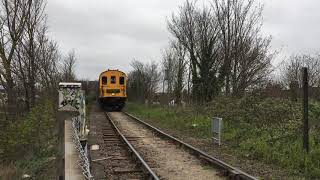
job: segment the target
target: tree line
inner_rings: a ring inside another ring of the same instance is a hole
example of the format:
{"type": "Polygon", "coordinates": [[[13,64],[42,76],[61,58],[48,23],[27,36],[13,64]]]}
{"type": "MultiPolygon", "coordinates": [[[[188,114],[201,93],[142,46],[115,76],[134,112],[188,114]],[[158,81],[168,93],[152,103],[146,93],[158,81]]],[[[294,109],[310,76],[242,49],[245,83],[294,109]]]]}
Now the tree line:
{"type": "Polygon", "coordinates": [[[263,35],[262,30],[263,20],[262,13],[264,7],[253,0],[211,0],[209,4],[200,6],[194,1],[187,0],[167,21],[168,31],[172,34],[168,47],[163,51],[162,62],[157,63],[153,62],[153,66],[161,66],[161,70],[155,71],[150,71],[155,73],[153,74],[147,73],[148,68],[143,69],[142,66],[148,66],[136,60],[131,64],[133,69],[129,74],[129,91],[133,96],[151,100],[152,95],[162,90],[165,93],[178,104],[181,104],[182,96],[188,96],[193,103],[201,103],[208,102],[220,95],[242,97],[248,92],[264,88],[268,83],[278,81],[286,88],[294,87],[300,76],[300,70],[303,65],[309,67],[310,75],[310,85],[319,87],[320,75],[319,55],[294,55],[284,62],[281,68],[281,72],[276,75],[280,77],[275,78],[269,75],[277,68],[271,66],[271,62],[278,53],[270,49],[272,37],[263,35]],[[148,75],[155,77],[152,87],[153,86],[159,87],[152,92],[144,90],[140,92],[139,88],[150,87],[150,81],[147,82],[143,79],[149,79],[148,75]]]}
{"type": "MultiPolygon", "coordinates": [[[[56,119],[58,99],[58,84],[62,81],[74,81],[76,78],[75,70],[76,56],[74,49],[65,54],[61,53],[58,43],[48,36],[48,30],[46,8],[47,0],[0,0],[0,86],[1,90],[0,95],[0,164],[11,165],[7,168],[12,169],[13,174],[7,177],[15,179],[20,179],[19,171],[28,171],[35,177],[40,177],[42,170],[36,168],[31,171],[29,164],[39,163],[41,158],[48,158],[56,155],[57,129],[57,123],[56,119]]],[[[40,163],[38,167],[45,167],[46,163],[40,163]]]]}
{"type": "Polygon", "coordinates": [[[262,7],[255,4],[253,0],[223,0],[225,1],[212,0],[210,4],[199,7],[196,2],[186,1],[182,7],[168,19],[168,29],[172,36],[170,44],[163,54],[163,70],[165,85],[169,94],[173,94],[178,104],[181,100],[181,94],[186,83],[186,88],[191,97],[194,102],[206,102],[210,101],[215,97],[221,94],[240,96],[244,95],[246,89],[260,85],[267,77],[270,71],[272,56],[275,54],[269,50],[271,39],[270,37],[264,37],[261,32],[262,19],[261,15],[262,7]]]}
{"type": "Polygon", "coordinates": [[[20,112],[28,112],[37,102],[37,98],[50,95],[55,96],[59,80],[70,81],[75,79],[74,69],[76,58],[75,52],[71,51],[65,56],[61,53],[57,43],[48,36],[47,15],[45,11],[46,4],[46,0],[1,0],[0,5],[0,80],[0,84],[4,89],[7,97],[1,101],[5,104],[1,110],[5,115],[5,120],[14,120],[20,112]]]}

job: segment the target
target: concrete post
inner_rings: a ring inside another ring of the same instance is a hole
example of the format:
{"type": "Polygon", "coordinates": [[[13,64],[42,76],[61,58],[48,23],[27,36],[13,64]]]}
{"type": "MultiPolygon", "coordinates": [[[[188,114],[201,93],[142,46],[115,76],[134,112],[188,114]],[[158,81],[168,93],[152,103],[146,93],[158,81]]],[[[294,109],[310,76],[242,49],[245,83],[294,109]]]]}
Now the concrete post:
{"type": "Polygon", "coordinates": [[[67,119],[71,119],[72,117],[79,116],[81,112],[80,113],[81,104],[79,96],[81,93],[81,83],[59,83],[59,95],[58,116],[57,122],[58,134],[58,143],[57,164],[57,179],[61,180],[65,179],[65,170],[64,172],[65,166],[65,162],[64,158],[65,156],[64,152],[65,146],[64,140],[65,142],[65,122],[67,119]]]}

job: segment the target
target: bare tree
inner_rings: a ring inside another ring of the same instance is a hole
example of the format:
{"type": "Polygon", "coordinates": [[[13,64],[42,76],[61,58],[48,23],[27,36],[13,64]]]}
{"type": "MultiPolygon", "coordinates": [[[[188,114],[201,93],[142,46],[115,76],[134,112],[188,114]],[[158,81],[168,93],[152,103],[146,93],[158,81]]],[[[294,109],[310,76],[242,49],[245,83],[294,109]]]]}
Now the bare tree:
{"type": "Polygon", "coordinates": [[[231,73],[232,53],[232,44],[235,38],[236,30],[235,25],[236,25],[234,17],[238,17],[237,16],[233,16],[234,12],[233,10],[234,10],[231,6],[231,0],[221,0],[223,1],[214,0],[213,3],[212,7],[213,7],[220,31],[219,38],[221,45],[221,52],[223,55],[223,63],[220,71],[221,71],[220,81],[225,78],[225,84],[226,94],[230,94],[230,77],[231,73]]]}
{"type": "Polygon", "coordinates": [[[43,37],[46,36],[46,26],[44,10],[45,6],[44,2],[41,0],[37,0],[35,1],[29,1],[30,11],[29,9],[25,25],[25,30],[23,34],[22,39],[19,43],[17,47],[13,69],[15,74],[21,82],[24,90],[25,101],[26,103],[26,107],[28,110],[35,105],[36,89],[36,84],[38,76],[38,71],[41,65],[39,57],[40,49],[42,42],[38,41],[43,37]]]}
{"type": "Polygon", "coordinates": [[[132,95],[129,95],[136,98],[133,100],[138,100],[142,102],[146,100],[151,103],[153,101],[154,95],[157,91],[160,80],[160,73],[158,70],[158,65],[153,61],[150,63],[145,63],[145,64],[139,61],[135,60],[131,63],[131,65],[133,69],[129,74],[128,79],[128,93],[132,95]]]}
{"type": "Polygon", "coordinates": [[[62,70],[62,75],[63,81],[69,82],[71,81],[75,81],[76,78],[74,70],[76,61],[75,51],[73,50],[70,52],[69,52],[67,56],[64,60],[62,70]]]}
{"type": "Polygon", "coordinates": [[[221,73],[225,78],[225,83],[226,94],[230,93],[232,87],[233,95],[241,96],[244,94],[245,90],[253,86],[256,86],[265,81],[266,78],[271,69],[271,64],[270,62],[274,54],[274,53],[269,52],[271,37],[263,37],[260,32],[262,24],[262,5],[255,5],[255,0],[224,0],[222,1],[214,0],[212,5],[218,20],[220,29],[220,40],[223,56],[223,64],[221,68],[221,73]]]}
{"type": "Polygon", "coordinates": [[[268,75],[272,72],[271,65],[271,61],[275,53],[270,53],[269,50],[271,39],[267,38],[265,39],[258,37],[252,36],[254,37],[248,37],[246,41],[242,43],[241,53],[238,57],[238,63],[235,67],[234,71],[232,84],[233,94],[237,96],[243,96],[246,90],[253,88],[258,87],[268,81],[268,75]]]}
{"type": "Polygon", "coordinates": [[[285,86],[288,87],[292,86],[292,84],[296,84],[297,87],[302,87],[301,80],[301,71],[302,67],[307,67],[308,69],[308,73],[309,85],[312,87],[320,87],[320,82],[319,84],[320,76],[320,55],[309,55],[304,54],[300,55],[292,55],[284,64],[283,68],[282,81],[285,86]]]}
{"type": "Polygon", "coordinates": [[[164,51],[162,57],[163,58],[162,62],[163,76],[164,74],[163,78],[164,84],[163,82],[163,87],[164,89],[166,85],[166,91],[169,97],[169,99],[171,99],[173,92],[174,81],[175,71],[175,59],[174,54],[172,50],[172,47],[170,47],[164,51]]]}
{"type": "Polygon", "coordinates": [[[175,65],[176,72],[175,77],[174,89],[175,101],[178,104],[176,105],[181,105],[182,97],[182,92],[184,88],[184,83],[186,68],[187,64],[186,59],[186,49],[180,44],[176,42],[172,42],[172,45],[174,49],[176,62],[175,65]]]}
{"type": "Polygon", "coordinates": [[[157,91],[158,91],[158,87],[161,75],[159,71],[158,70],[158,64],[154,61],[153,61],[150,63],[145,65],[145,70],[146,78],[145,76],[146,90],[147,94],[146,92],[147,97],[145,98],[149,101],[148,102],[152,103],[153,99],[154,101],[154,96],[157,91]]]}
{"type": "Polygon", "coordinates": [[[30,107],[34,106],[35,102],[36,90],[35,85],[39,67],[39,59],[36,58],[39,56],[37,56],[41,43],[37,42],[37,36],[43,36],[43,34],[38,34],[41,33],[46,33],[46,32],[42,30],[46,28],[44,11],[45,7],[43,0],[36,0],[32,1],[30,0],[29,3],[30,9],[28,17],[26,23],[26,33],[24,37],[24,42],[23,40],[22,44],[24,47],[26,54],[28,58],[27,67],[28,84],[30,92],[30,107]]]}
{"type": "Polygon", "coordinates": [[[134,69],[128,74],[128,90],[129,98],[133,100],[138,101],[141,103],[143,103],[145,99],[146,95],[144,94],[146,93],[145,86],[145,82],[144,77],[145,79],[144,65],[142,62],[135,60],[134,59],[131,63],[131,67],[134,69]]]}
{"type": "Polygon", "coordinates": [[[260,32],[262,21],[261,15],[263,7],[255,5],[254,0],[213,0],[211,6],[198,8],[195,3],[187,1],[177,14],[172,16],[168,23],[169,30],[175,38],[177,42],[187,50],[187,55],[192,75],[192,91],[193,99],[198,102],[209,101],[211,100],[225,89],[225,94],[232,94],[237,96],[241,96],[248,90],[257,86],[265,81],[271,69],[270,62],[274,54],[269,50],[271,38],[262,36],[260,32]]]}
{"type": "Polygon", "coordinates": [[[174,41],[172,41],[170,47],[166,49],[163,55],[163,60],[162,64],[164,73],[164,79],[167,83],[167,92],[169,96],[169,99],[174,98],[176,103],[179,105],[181,104],[182,96],[182,92],[184,87],[184,83],[186,68],[187,63],[186,58],[186,51],[184,47],[179,43],[174,41]]]}
{"type": "MultiPolygon", "coordinates": [[[[43,36],[38,36],[38,41],[40,44],[38,52],[37,57],[39,61],[39,67],[38,71],[39,75],[38,79],[39,83],[44,90],[50,94],[54,94],[56,89],[58,88],[58,83],[60,80],[63,72],[62,71],[59,67],[58,65],[61,60],[61,56],[58,47],[57,43],[52,40],[48,39],[48,38],[44,33],[43,36]]],[[[47,31],[44,28],[43,31],[47,31]]]]}
{"type": "Polygon", "coordinates": [[[0,75],[1,73],[0,80],[2,85],[4,86],[8,96],[8,107],[9,115],[9,119],[13,119],[15,114],[16,98],[16,93],[15,84],[13,76],[12,67],[13,60],[17,49],[17,47],[22,38],[25,28],[26,21],[28,17],[30,9],[29,1],[19,0],[1,0],[0,9],[1,12],[0,17],[0,55],[1,59],[0,64],[0,75]]]}
{"type": "Polygon", "coordinates": [[[220,85],[217,80],[220,63],[219,57],[219,47],[217,46],[218,34],[219,31],[216,18],[212,14],[211,9],[204,7],[201,9],[196,8],[195,3],[187,1],[183,7],[181,7],[179,13],[176,15],[172,15],[172,17],[168,24],[169,31],[173,34],[177,41],[187,50],[192,74],[192,81],[193,87],[192,91],[193,97],[196,102],[209,101],[217,94],[220,87],[220,85]]]}

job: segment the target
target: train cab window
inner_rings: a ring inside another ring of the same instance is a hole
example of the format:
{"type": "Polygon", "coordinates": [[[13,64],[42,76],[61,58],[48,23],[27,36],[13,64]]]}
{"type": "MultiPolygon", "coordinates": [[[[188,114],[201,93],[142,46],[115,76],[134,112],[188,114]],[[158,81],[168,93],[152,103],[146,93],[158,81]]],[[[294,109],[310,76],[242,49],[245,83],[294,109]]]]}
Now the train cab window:
{"type": "Polygon", "coordinates": [[[111,76],[111,82],[110,80],[111,84],[115,84],[116,82],[116,76],[111,76]]]}
{"type": "Polygon", "coordinates": [[[107,77],[102,77],[102,84],[107,84],[107,77]]]}
{"type": "Polygon", "coordinates": [[[120,85],[123,85],[124,83],[124,77],[120,77],[119,82],[120,85]]]}

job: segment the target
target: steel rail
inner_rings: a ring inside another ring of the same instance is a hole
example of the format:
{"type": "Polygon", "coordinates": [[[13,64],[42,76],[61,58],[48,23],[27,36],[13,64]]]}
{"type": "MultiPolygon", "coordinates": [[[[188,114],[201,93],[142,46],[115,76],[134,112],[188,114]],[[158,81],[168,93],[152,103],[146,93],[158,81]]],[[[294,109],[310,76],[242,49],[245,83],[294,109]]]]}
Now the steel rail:
{"type": "Polygon", "coordinates": [[[140,155],[131,144],[126,138],[120,131],[116,125],[115,124],[110,117],[108,113],[106,113],[107,118],[110,122],[112,126],[116,131],[116,132],[121,138],[121,140],[125,142],[125,143],[133,153],[140,162],[145,170],[146,170],[149,175],[149,179],[154,180],[160,180],[160,179],[153,171],[140,155]]]}
{"type": "Polygon", "coordinates": [[[244,172],[239,169],[232,166],[216,158],[209,155],[201,150],[186,143],[170,135],[151,125],[128,113],[126,112],[122,112],[125,114],[140,123],[144,125],[148,128],[154,131],[160,135],[178,143],[187,149],[192,151],[194,154],[198,155],[204,159],[212,165],[218,167],[219,169],[227,171],[226,174],[227,175],[234,179],[247,180],[257,180],[259,179],[255,177],[244,172]]]}

